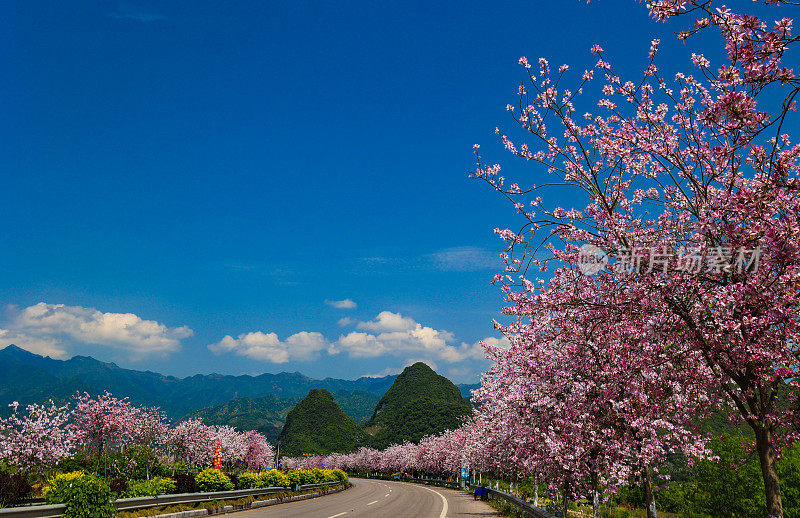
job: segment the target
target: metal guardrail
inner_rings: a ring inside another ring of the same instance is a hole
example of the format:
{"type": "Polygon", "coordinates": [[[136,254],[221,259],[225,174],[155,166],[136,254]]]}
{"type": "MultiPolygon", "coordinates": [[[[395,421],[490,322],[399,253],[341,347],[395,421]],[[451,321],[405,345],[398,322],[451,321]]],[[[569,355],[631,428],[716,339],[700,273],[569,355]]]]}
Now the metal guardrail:
{"type": "Polygon", "coordinates": [[[458,488],[460,488],[460,483],[455,481],[440,479],[411,478],[405,479],[405,480],[418,483],[429,484],[439,486],[448,486],[458,488]]]}
{"type": "MultiPolygon", "coordinates": [[[[242,498],[249,496],[260,496],[292,491],[289,487],[271,487],[270,488],[248,489],[228,491],[197,493],[169,494],[145,497],[125,498],[115,500],[114,504],[118,511],[127,511],[161,506],[204,502],[216,500],[228,500],[242,498]]],[[[64,504],[52,504],[50,505],[30,505],[22,507],[6,508],[0,509],[0,518],[59,518],[67,508],[64,504]]],[[[343,484],[337,481],[317,484],[310,484],[298,486],[296,491],[303,491],[343,484]]]]}
{"type": "Polygon", "coordinates": [[[65,511],[67,507],[63,504],[55,504],[51,505],[33,505],[21,507],[0,509],[0,516],[4,517],[23,518],[55,518],[60,517],[65,511]]]}
{"type": "Polygon", "coordinates": [[[540,508],[533,505],[526,501],[511,494],[485,486],[473,485],[471,484],[467,486],[473,490],[478,488],[486,490],[489,496],[504,500],[533,518],[556,518],[555,516],[540,508]]]}

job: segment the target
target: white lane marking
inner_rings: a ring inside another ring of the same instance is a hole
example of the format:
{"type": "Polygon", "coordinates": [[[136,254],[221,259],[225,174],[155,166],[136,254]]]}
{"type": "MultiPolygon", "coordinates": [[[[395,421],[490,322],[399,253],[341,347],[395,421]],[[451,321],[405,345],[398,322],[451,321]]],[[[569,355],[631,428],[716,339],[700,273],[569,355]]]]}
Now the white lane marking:
{"type": "Polygon", "coordinates": [[[329,517],[327,518],[336,518],[344,515],[348,513],[345,512],[341,512],[343,513],[336,514],[329,517]]]}
{"type": "Polygon", "coordinates": [[[378,500],[371,502],[365,505],[369,506],[374,504],[378,502],[378,500]]]}
{"type": "Polygon", "coordinates": [[[423,486],[423,488],[428,490],[440,496],[441,500],[442,498],[443,507],[442,511],[440,515],[440,518],[446,518],[446,517],[448,510],[448,503],[446,497],[437,491],[434,490],[423,486]]]}

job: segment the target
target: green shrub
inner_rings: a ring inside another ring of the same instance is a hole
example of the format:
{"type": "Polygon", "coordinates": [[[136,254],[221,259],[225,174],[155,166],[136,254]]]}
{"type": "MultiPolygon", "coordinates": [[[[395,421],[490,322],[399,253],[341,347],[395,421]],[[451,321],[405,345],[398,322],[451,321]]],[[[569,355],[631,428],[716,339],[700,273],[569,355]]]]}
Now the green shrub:
{"type": "Polygon", "coordinates": [[[225,491],[233,490],[234,486],[229,477],[217,469],[207,468],[196,475],[195,480],[198,489],[202,492],[225,491]]]}
{"type": "Polygon", "coordinates": [[[321,483],[325,481],[325,474],[322,470],[318,468],[314,468],[308,472],[307,481],[306,483],[312,484],[317,483],[321,483]]]}
{"type": "Polygon", "coordinates": [[[343,471],[339,469],[335,469],[331,471],[331,473],[335,480],[342,482],[347,482],[348,478],[346,473],[343,471]]]}
{"type": "Polygon", "coordinates": [[[304,478],[300,471],[294,470],[289,470],[286,474],[289,484],[302,484],[304,478]]]}
{"type": "Polygon", "coordinates": [[[278,470],[268,470],[259,474],[259,478],[261,483],[260,487],[287,487],[290,483],[289,478],[278,470]]]}
{"type": "Polygon", "coordinates": [[[237,485],[239,489],[248,489],[260,487],[264,487],[261,484],[261,480],[258,474],[250,473],[241,473],[238,477],[237,485]]]}
{"type": "Polygon", "coordinates": [[[113,457],[116,459],[114,464],[119,475],[125,477],[129,480],[137,480],[148,479],[154,476],[162,475],[166,473],[154,450],[144,446],[135,445],[127,447],[122,453],[116,453],[113,457]]]}
{"type": "Polygon", "coordinates": [[[80,471],[88,473],[93,473],[97,469],[106,471],[112,462],[105,456],[98,458],[98,456],[84,451],[78,451],[72,456],[62,459],[56,466],[57,470],[66,473],[80,471]]]}
{"type": "Polygon", "coordinates": [[[94,475],[89,475],[78,471],[57,475],[50,480],[48,485],[44,489],[43,494],[48,503],[55,504],[61,503],[66,505],[66,510],[62,516],[66,518],[108,518],[116,515],[116,509],[112,502],[113,494],[107,484],[101,479],[94,475]]]}
{"type": "Polygon", "coordinates": [[[135,481],[130,484],[125,496],[132,497],[155,496],[157,495],[174,493],[176,489],[176,483],[174,479],[163,477],[156,477],[150,480],[135,481]]]}

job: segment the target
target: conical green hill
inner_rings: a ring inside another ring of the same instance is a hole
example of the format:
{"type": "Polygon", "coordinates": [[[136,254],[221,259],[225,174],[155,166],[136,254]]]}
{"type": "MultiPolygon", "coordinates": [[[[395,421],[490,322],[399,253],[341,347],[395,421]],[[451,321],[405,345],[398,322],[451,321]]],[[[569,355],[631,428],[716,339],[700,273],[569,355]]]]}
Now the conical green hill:
{"type": "Polygon", "coordinates": [[[459,388],[446,378],[438,374],[424,363],[419,362],[405,368],[379,402],[369,422],[365,424],[366,429],[373,437],[373,447],[380,448],[405,441],[417,442],[426,435],[439,433],[445,430],[457,428],[460,424],[462,418],[471,412],[471,407],[462,396],[459,388]]]}
{"type": "Polygon", "coordinates": [[[285,424],[279,436],[281,456],[297,456],[305,453],[316,454],[326,454],[334,452],[347,453],[369,443],[369,436],[348,416],[337,405],[330,392],[324,389],[312,389],[305,398],[296,405],[287,415],[285,424]]]}

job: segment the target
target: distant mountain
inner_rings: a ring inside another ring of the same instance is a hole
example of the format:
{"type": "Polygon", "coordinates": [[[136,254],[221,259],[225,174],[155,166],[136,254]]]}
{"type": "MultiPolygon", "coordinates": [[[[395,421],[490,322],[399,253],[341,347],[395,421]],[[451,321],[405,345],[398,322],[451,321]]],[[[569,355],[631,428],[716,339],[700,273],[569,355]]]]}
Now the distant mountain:
{"type": "Polygon", "coordinates": [[[268,395],[286,399],[303,397],[311,388],[323,388],[335,393],[342,391],[353,393],[351,399],[344,407],[360,420],[365,419],[374,404],[370,397],[377,399],[390,387],[395,377],[371,378],[362,377],[356,380],[347,380],[328,378],[319,381],[297,373],[264,374],[257,376],[237,376],[214,374],[179,378],[148,371],[139,371],[121,368],[114,364],[102,362],[86,356],[77,356],[65,361],[40,356],[11,345],[0,351],[0,412],[6,409],[8,404],[15,400],[25,404],[50,399],[65,400],[76,391],[83,390],[95,394],[108,391],[119,397],[129,397],[132,403],[145,406],[159,406],[174,420],[208,406],[221,405],[235,398],[257,398],[268,395]]]}
{"type": "Polygon", "coordinates": [[[345,390],[337,390],[332,392],[333,398],[342,410],[358,424],[362,425],[367,422],[380,398],[381,394],[377,395],[361,390],[355,390],[351,391],[345,390]]]}
{"type": "Polygon", "coordinates": [[[263,434],[274,444],[284,424],[287,415],[295,406],[300,398],[282,398],[272,395],[268,395],[258,398],[235,398],[223,404],[204,408],[186,416],[186,418],[202,418],[204,423],[210,425],[229,425],[241,430],[255,430],[263,434]]]}
{"type": "Polygon", "coordinates": [[[306,397],[287,415],[285,424],[279,436],[281,455],[296,456],[306,453],[325,454],[336,452],[347,453],[369,443],[370,436],[341,410],[334,400],[333,395],[325,389],[311,389],[306,397]]]}
{"type": "MultiPolygon", "coordinates": [[[[203,419],[204,423],[212,425],[229,425],[241,430],[255,430],[265,435],[274,444],[280,432],[285,423],[287,415],[301,398],[281,398],[274,395],[269,395],[258,398],[235,398],[223,404],[207,407],[189,414],[186,418],[199,417],[203,419]]],[[[367,421],[380,397],[364,391],[348,391],[340,390],[333,393],[333,399],[340,408],[358,424],[362,424],[367,421]]]]}
{"type": "Polygon", "coordinates": [[[426,435],[433,434],[459,427],[462,418],[471,412],[471,407],[457,386],[444,377],[437,374],[426,364],[419,362],[404,369],[378,403],[372,416],[365,426],[366,431],[373,436],[372,442],[374,447],[381,449],[393,444],[405,441],[417,442],[426,435]]]}

